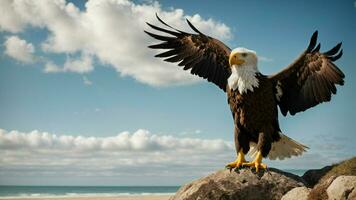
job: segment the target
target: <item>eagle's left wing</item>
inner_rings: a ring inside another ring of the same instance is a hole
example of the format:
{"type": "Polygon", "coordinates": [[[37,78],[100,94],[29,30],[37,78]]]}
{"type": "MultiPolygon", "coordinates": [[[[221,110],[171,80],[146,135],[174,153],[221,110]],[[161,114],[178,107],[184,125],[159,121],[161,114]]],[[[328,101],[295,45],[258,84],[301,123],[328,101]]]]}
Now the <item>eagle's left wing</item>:
{"type": "Polygon", "coordinates": [[[169,36],[160,35],[146,31],[145,32],[152,37],[163,42],[159,44],[148,46],[151,48],[168,50],[155,56],[156,57],[162,57],[166,59],[164,61],[175,63],[179,62],[178,66],[184,66],[183,70],[190,70],[190,73],[196,75],[216,84],[220,88],[226,92],[227,80],[231,73],[228,60],[231,51],[230,48],[220,41],[214,38],[208,36],[202,33],[198,30],[187,20],[189,26],[198,34],[187,33],[176,29],[167,24],[156,15],[159,21],[166,26],[172,29],[172,30],[163,29],[163,28],[155,26],[149,23],[147,23],[150,27],[164,34],[169,34],[169,36]]]}
{"type": "Polygon", "coordinates": [[[344,74],[333,62],[340,58],[342,55],[342,50],[339,52],[342,43],[340,43],[330,50],[323,53],[319,52],[320,46],[320,42],[316,47],[318,31],[316,31],[313,35],[307,49],[291,64],[286,69],[268,78],[275,83],[277,100],[278,104],[283,115],[286,116],[288,112],[292,115],[298,112],[304,111],[320,103],[330,101],[332,94],[336,94],[336,84],[340,85],[344,85],[344,74]]]}

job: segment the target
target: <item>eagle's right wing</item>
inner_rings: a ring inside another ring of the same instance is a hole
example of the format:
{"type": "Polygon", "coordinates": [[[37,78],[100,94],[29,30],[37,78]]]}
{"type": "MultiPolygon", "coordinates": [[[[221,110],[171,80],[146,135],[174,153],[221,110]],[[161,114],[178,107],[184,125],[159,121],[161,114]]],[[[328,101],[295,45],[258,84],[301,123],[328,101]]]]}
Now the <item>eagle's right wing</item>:
{"type": "Polygon", "coordinates": [[[330,50],[323,53],[319,51],[320,47],[320,42],[316,47],[317,41],[317,36],[318,32],[316,31],[313,35],[307,49],[292,63],[282,71],[274,75],[269,77],[276,85],[277,89],[277,101],[283,115],[285,116],[288,112],[292,115],[298,112],[300,112],[317,105],[320,103],[330,101],[332,94],[336,94],[336,85],[343,85],[345,77],[343,73],[333,62],[339,59],[342,55],[342,49],[340,52],[341,43],[340,43],[330,50]]]}
{"type": "Polygon", "coordinates": [[[171,35],[172,36],[165,36],[159,35],[146,31],[145,32],[152,37],[163,42],[159,44],[149,46],[149,48],[158,49],[162,49],[169,50],[154,56],[157,57],[162,57],[167,58],[163,61],[172,62],[179,62],[178,66],[184,66],[183,70],[187,70],[191,69],[191,73],[214,83],[223,90],[226,91],[227,80],[231,73],[229,65],[229,56],[231,51],[227,46],[217,39],[210,37],[202,33],[198,30],[187,20],[189,26],[198,34],[191,34],[176,29],[167,24],[156,15],[159,21],[166,26],[172,29],[172,30],[163,29],[163,28],[155,26],[149,23],[147,23],[150,27],[158,31],[171,35]]]}

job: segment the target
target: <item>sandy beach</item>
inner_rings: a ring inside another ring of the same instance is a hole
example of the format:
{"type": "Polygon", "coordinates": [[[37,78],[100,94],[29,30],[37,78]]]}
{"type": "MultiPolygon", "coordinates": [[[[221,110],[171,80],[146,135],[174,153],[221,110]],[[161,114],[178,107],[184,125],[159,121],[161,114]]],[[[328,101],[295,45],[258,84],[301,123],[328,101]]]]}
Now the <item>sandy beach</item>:
{"type": "MultiPolygon", "coordinates": [[[[107,197],[102,197],[98,196],[94,197],[50,197],[32,198],[33,197],[25,198],[12,198],[6,199],[7,200],[168,200],[170,196],[168,195],[155,195],[157,196],[151,195],[153,196],[127,196],[107,197]]],[[[2,197],[1,200],[2,200],[6,200],[2,197]]]]}

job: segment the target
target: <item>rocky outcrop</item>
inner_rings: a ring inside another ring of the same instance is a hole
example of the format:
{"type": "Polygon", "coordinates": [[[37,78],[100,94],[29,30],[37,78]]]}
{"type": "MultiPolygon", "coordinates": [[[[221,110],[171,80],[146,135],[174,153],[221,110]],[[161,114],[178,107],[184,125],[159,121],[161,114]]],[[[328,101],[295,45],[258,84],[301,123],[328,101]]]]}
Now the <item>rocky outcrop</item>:
{"type": "MultiPolygon", "coordinates": [[[[338,177],[346,175],[356,177],[356,157],[350,159],[331,166],[325,167],[319,170],[310,170],[305,173],[302,178],[308,183],[309,187],[313,187],[308,197],[308,200],[317,200],[334,199],[338,199],[334,196],[330,197],[331,193],[327,191],[332,184],[335,186],[341,184],[338,181],[334,183],[338,177]]],[[[348,196],[348,199],[351,199],[351,192],[348,196]]],[[[346,198],[339,198],[344,199],[346,198]]]]}
{"type": "Polygon", "coordinates": [[[306,187],[297,187],[287,192],[281,199],[282,200],[307,200],[310,192],[310,189],[306,187]]]}
{"type": "Polygon", "coordinates": [[[332,176],[328,178],[328,179],[318,183],[311,191],[308,197],[308,200],[356,200],[356,176],[332,176]]]}
{"type": "Polygon", "coordinates": [[[356,199],[356,176],[339,176],[330,184],[326,191],[327,191],[328,198],[332,200],[336,199],[339,200],[356,199]]]}
{"type": "Polygon", "coordinates": [[[328,194],[327,196],[326,190],[329,186],[334,180],[337,177],[333,176],[332,176],[328,178],[328,179],[321,182],[320,182],[314,186],[310,192],[309,197],[308,195],[308,200],[327,200],[328,198],[328,194]]]}
{"type": "Polygon", "coordinates": [[[304,181],[299,176],[272,168],[265,172],[261,172],[257,174],[253,171],[249,169],[241,169],[236,171],[222,170],[216,172],[205,177],[183,186],[179,190],[170,200],[225,200],[231,200],[248,199],[252,200],[281,199],[284,194],[294,188],[304,186],[304,181]]]}
{"type": "Polygon", "coordinates": [[[356,157],[337,164],[320,169],[310,170],[305,173],[302,177],[276,169],[270,168],[269,171],[262,171],[256,174],[253,170],[246,168],[233,171],[225,170],[221,170],[200,179],[194,181],[181,187],[175,195],[170,198],[170,200],[237,200],[241,199],[256,200],[262,199],[265,200],[275,200],[273,199],[291,200],[356,200],[356,157]]]}

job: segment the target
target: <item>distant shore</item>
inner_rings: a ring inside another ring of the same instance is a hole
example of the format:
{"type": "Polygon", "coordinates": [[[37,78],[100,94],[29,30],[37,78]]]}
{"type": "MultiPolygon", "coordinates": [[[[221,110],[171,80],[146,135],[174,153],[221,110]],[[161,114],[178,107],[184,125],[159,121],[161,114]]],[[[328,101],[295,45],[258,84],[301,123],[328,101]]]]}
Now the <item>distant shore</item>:
{"type": "Polygon", "coordinates": [[[168,200],[170,197],[170,195],[149,195],[145,196],[126,196],[106,197],[101,196],[89,197],[40,197],[36,198],[32,197],[11,198],[5,199],[7,198],[0,198],[2,200],[168,200]]]}

